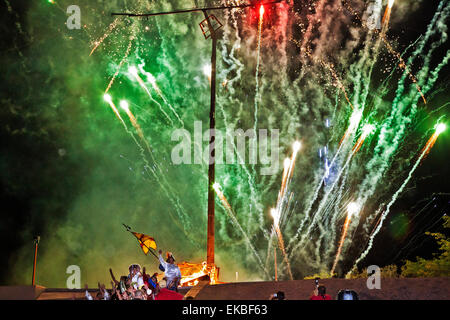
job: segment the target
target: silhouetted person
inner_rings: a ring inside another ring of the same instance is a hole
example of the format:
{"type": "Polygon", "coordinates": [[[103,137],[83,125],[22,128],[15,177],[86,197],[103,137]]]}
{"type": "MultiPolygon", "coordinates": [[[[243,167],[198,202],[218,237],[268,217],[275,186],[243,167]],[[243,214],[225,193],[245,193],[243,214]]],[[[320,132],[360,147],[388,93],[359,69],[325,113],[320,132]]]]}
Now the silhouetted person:
{"type": "Polygon", "coordinates": [[[314,291],[312,297],[311,295],[310,300],[331,300],[331,296],[327,294],[326,293],[326,287],[323,285],[319,285],[314,291]]]}
{"type": "Polygon", "coordinates": [[[357,293],[353,290],[345,289],[344,290],[340,290],[337,297],[337,300],[359,300],[357,293]]]}
{"type": "Polygon", "coordinates": [[[278,292],[271,295],[269,299],[270,300],[285,300],[285,295],[283,291],[278,291],[278,292]]]}

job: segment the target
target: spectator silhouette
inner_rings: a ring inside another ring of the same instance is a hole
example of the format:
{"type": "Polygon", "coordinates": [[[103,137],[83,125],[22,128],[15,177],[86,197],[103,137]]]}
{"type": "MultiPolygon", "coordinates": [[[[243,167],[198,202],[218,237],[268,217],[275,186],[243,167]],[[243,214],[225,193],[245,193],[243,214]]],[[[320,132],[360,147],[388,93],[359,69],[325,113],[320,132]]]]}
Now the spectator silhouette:
{"type": "Polygon", "coordinates": [[[323,285],[319,285],[314,291],[311,297],[310,296],[310,300],[331,300],[331,296],[327,294],[326,293],[326,287],[323,285]]]}

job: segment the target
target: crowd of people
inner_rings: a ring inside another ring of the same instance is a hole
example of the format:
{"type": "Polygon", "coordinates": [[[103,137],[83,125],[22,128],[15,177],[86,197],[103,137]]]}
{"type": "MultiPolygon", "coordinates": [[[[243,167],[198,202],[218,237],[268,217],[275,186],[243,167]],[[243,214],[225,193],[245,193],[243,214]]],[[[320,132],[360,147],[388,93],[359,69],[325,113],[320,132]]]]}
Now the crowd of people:
{"type": "MultiPolygon", "coordinates": [[[[158,281],[158,273],[147,274],[144,266],[141,271],[140,264],[133,264],[129,266],[129,271],[128,275],[122,275],[118,281],[113,273],[112,269],[109,269],[111,277],[111,289],[107,290],[104,284],[98,283],[98,290],[94,298],[90,293],[86,284],[85,298],[89,300],[182,300],[184,296],[178,293],[178,288],[182,277],[179,267],[175,264],[175,260],[172,253],[168,252],[166,260],[163,259],[161,250],[159,250],[159,269],[164,272],[164,277],[161,279],[166,282],[163,288],[158,281]]],[[[326,293],[326,287],[320,283],[318,278],[315,279],[316,286],[309,300],[332,300],[331,296],[326,293]]],[[[337,300],[358,300],[358,295],[352,290],[341,290],[337,296],[337,300]]],[[[269,300],[286,300],[284,292],[280,291],[269,296],[269,300]]]]}
{"type": "Polygon", "coordinates": [[[160,270],[164,272],[165,287],[162,287],[158,280],[158,273],[147,274],[145,267],[141,268],[139,264],[133,264],[129,266],[129,271],[128,275],[121,276],[118,281],[113,273],[112,269],[109,269],[112,281],[110,290],[106,289],[104,284],[98,284],[98,291],[94,297],[90,293],[86,284],[85,293],[86,299],[91,300],[182,300],[184,296],[178,293],[178,289],[181,278],[181,272],[179,268],[175,263],[175,260],[172,254],[168,251],[166,260],[163,259],[161,249],[159,253],[160,270]]]}
{"type": "MultiPolygon", "coordinates": [[[[316,282],[316,287],[310,296],[309,300],[332,300],[332,297],[326,293],[326,287],[323,285],[316,282]]],[[[340,290],[335,300],[359,300],[358,295],[354,290],[344,289],[340,290]]],[[[270,296],[268,300],[287,300],[283,291],[278,291],[270,296]]]]}
{"type": "MultiPolygon", "coordinates": [[[[325,286],[321,284],[317,284],[310,298],[310,300],[332,300],[332,297],[328,294],[326,292],[326,288],[325,286]]],[[[359,300],[358,294],[353,290],[345,289],[339,291],[337,295],[336,300],[359,300]]]]}

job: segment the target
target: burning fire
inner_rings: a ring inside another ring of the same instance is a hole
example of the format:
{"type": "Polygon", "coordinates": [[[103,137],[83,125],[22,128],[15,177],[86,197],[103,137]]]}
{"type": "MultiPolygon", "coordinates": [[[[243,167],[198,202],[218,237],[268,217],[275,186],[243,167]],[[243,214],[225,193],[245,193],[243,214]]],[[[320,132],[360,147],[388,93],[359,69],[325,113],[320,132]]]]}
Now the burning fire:
{"type": "Polygon", "coordinates": [[[218,270],[220,269],[215,266],[209,267],[205,261],[200,264],[196,264],[185,262],[178,264],[182,275],[182,278],[179,284],[183,287],[188,286],[194,286],[199,283],[199,279],[205,276],[209,276],[210,280],[210,284],[214,284],[218,283],[218,270]]]}

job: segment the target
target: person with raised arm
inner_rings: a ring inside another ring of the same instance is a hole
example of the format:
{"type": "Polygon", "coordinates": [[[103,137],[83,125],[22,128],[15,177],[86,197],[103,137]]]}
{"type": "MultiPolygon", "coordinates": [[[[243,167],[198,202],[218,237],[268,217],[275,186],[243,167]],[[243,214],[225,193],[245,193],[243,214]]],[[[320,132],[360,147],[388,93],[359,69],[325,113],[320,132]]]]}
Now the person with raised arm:
{"type": "Polygon", "coordinates": [[[181,278],[181,272],[178,266],[174,263],[175,261],[174,257],[173,257],[172,253],[168,252],[166,261],[163,259],[161,250],[159,250],[159,260],[161,264],[165,270],[166,286],[167,289],[178,292],[178,286],[180,282],[181,278]]]}

